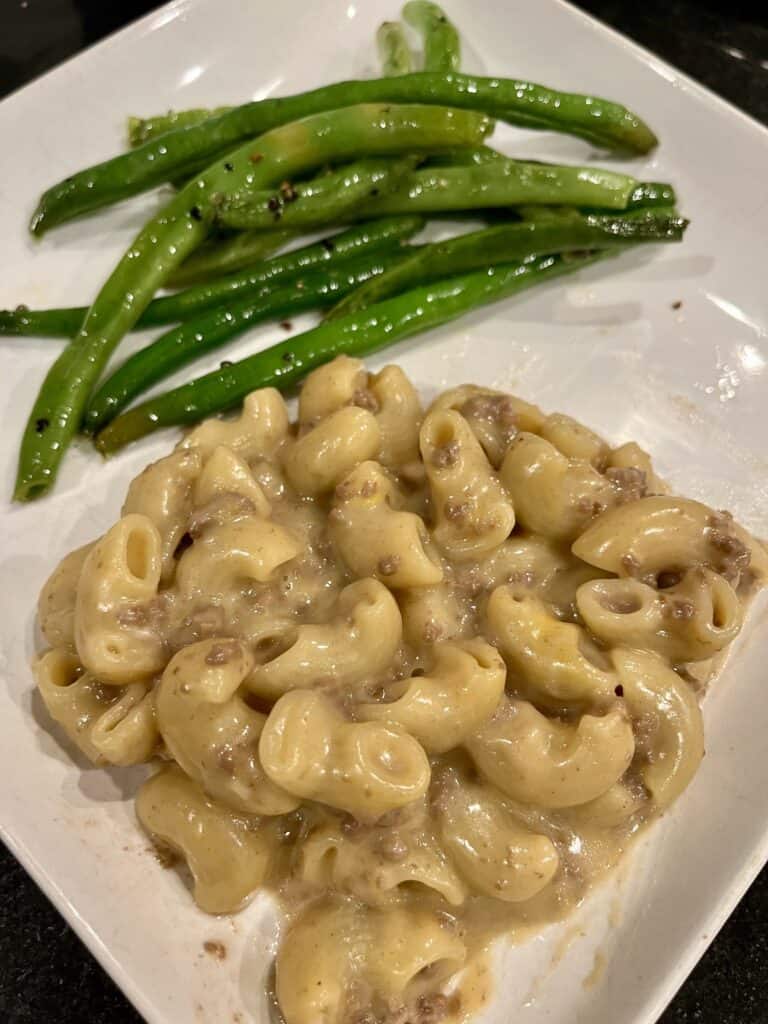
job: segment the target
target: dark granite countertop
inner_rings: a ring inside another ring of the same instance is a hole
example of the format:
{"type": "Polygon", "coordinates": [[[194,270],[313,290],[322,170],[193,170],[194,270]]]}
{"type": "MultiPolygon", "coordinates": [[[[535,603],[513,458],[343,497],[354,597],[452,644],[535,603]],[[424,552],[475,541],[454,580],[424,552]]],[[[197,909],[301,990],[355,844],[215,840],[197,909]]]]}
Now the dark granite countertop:
{"type": "MultiPolygon", "coordinates": [[[[141,1024],[140,1018],[10,854],[0,846],[0,1024],[141,1024]]],[[[578,5],[685,71],[761,121],[768,124],[768,4],[716,0],[579,0],[578,5]]],[[[768,1024],[768,869],[765,868],[661,1019],[660,1024],[768,1024]]],[[[0,0],[0,96],[159,4],[146,0],[119,3],[108,0],[0,0]]]]}

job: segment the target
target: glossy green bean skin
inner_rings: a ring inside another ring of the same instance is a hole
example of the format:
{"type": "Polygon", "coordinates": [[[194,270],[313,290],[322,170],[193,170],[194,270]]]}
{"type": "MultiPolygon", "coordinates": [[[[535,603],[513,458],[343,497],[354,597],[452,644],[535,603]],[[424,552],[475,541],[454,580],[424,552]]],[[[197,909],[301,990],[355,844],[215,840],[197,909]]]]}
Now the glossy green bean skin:
{"type": "Polygon", "coordinates": [[[412,69],[412,56],[402,27],[399,23],[391,21],[385,21],[380,26],[377,32],[376,39],[382,75],[390,77],[409,73],[412,69]]]}
{"type": "Polygon", "coordinates": [[[651,207],[672,207],[676,205],[677,199],[674,188],[667,183],[651,182],[640,182],[634,190],[628,203],[628,209],[651,207]]]}
{"type": "Polygon", "coordinates": [[[508,159],[502,154],[488,146],[483,146],[472,149],[464,149],[437,155],[427,158],[424,162],[424,167],[446,167],[476,165],[480,165],[500,160],[508,159]]]}
{"type": "Polygon", "coordinates": [[[21,305],[11,310],[0,310],[0,336],[64,337],[69,339],[77,333],[87,312],[87,307],[66,307],[36,310],[21,305]]]}
{"type": "MultiPolygon", "coordinates": [[[[316,243],[296,249],[210,283],[196,286],[172,295],[153,300],[137,321],[136,327],[156,326],[181,321],[228,301],[233,301],[262,288],[266,285],[280,286],[300,274],[319,266],[332,265],[351,256],[399,245],[419,231],[424,225],[424,218],[414,215],[381,219],[358,225],[316,243]]],[[[0,335],[57,336],[71,337],[78,331],[88,311],[87,307],[30,310],[22,306],[14,310],[0,311],[0,335]]]]}
{"type": "Polygon", "coordinates": [[[161,212],[144,227],[101,290],[73,341],[63,350],[48,373],[31,411],[22,441],[14,497],[24,501],[44,493],[53,482],[63,454],[80,425],[88,397],[114,348],[133,325],[173,270],[205,239],[214,212],[212,196],[227,189],[271,187],[282,179],[333,162],[365,155],[384,155],[412,151],[417,145],[421,151],[480,144],[491,127],[487,118],[470,112],[423,106],[365,105],[332,111],[286,125],[238,148],[180,191],[161,212]]]}
{"type": "Polygon", "coordinates": [[[454,25],[449,21],[441,7],[427,0],[409,0],[402,9],[402,15],[406,22],[419,31],[423,38],[425,71],[446,72],[458,71],[460,64],[461,52],[459,35],[454,25]]]}
{"type": "Polygon", "coordinates": [[[583,253],[567,257],[549,256],[511,265],[499,265],[418,288],[344,318],[324,324],[150,400],[117,416],[96,438],[96,447],[104,453],[110,453],[141,437],[167,426],[192,423],[236,405],[252,390],[269,386],[287,389],[318,365],[342,353],[360,356],[454,319],[479,306],[505,298],[532,286],[581,268],[601,258],[605,254],[583,253]]]}
{"type": "Polygon", "coordinates": [[[479,164],[420,168],[408,175],[396,189],[387,195],[374,198],[359,206],[357,212],[360,217],[411,212],[426,214],[474,209],[500,208],[525,204],[564,205],[624,210],[638,184],[636,179],[626,175],[598,168],[545,164],[499,159],[479,164]]]}
{"type": "Polygon", "coordinates": [[[266,320],[295,315],[307,310],[326,308],[373,278],[390,270],[410,254],[404,249],[391,249],[348,260],[331,268],[315,270],[281,287],[265,286],[262,292],[202,314],[167,332],[128,358],[97,390],[90,402],[84,418],[85,430],[90,433],[98,432],[134,398],[165,377],[203,354],[221,346],[253,326],[266,320]]]}
{"type": "Polygon", "coordinates": [[[418,157],[406,157],[401,159],[385,159],[356,161],[303,183],[282,187],[275,192],[225,196],[217,207],[217,221],[222,227],[239,230],[266,230],[278,223],[284,228],[305,228],[326,226],[345,218],[363,201],[394,191],[419,162],[418,157]]]}
{"type": "MultiPolygon", "coordinates": [[[[139,322],[142,326],[169,323],[185,318],[268,281],[283,280],[317,265],[345,259],[351,255],[397,245],[407,240],[423,228],[425,221],[420,215],[412,214],[378,219],[357,224],[312,244],[291,250],[270,259],[251,264],[217,279],[188,287],[173,295],[154,300],[139,322]]],[[[206,242],[205,263],[197,261],[198,250],[171,277],[168,284],[183,283],[187,274],[194,280],[203,273],[206,264],[212,269],[231,263],[234,239],[206,242]],[[215,250],[218,245],[225,251],[219,256],[215,250]]],[[[248,236],[258,236],[258,232],[241,232],[242,242],[235,255],[248,248],[248,236]]]]}
{"type": "Polygon", "coordinates": [[[468,272],[490,264],[509,263],[522,258],[547,254],[626,247],[630,244],[681,241],[688,222],[678,216],[660,215],[645,211],[643,216],[589,215],[533,222],[520,222],[492,227],[420,247],[407,258],[386,272],[366,282],[333,307],[325,319],[332,320],[349,315],[405,291],[441,278],[468,272]]]}
{"type": "Polygon", "coordinates": [[[227,105],[215,108],[195,108],[179,111],[172,111],[154,118],[144,119],[131,115],[127,119],[127,132],[129,145],[134,148],[143,144],[150,138],[154,138],[169,131],[198,125],[211,118],[219,116],[233,109],[227,105]]]}
{"type": "MultiPolygon", "coordinates": [[[[31,410],[22,438],[13,498],[20,501],[32,500],[45,493],[54,482],[63,456],[80,425],[88,397],[114,348],[133,325],[172,269],[205,238],[208,228],[203,219],[190,216],[190,210],[203,199],[205,192],[193,183],[177,195],[139,234],[101,289],[73,340],[67,344],[49,369],[31,410]]],[[[204,183],[218,179],[214,172],[204,183]]]]}
{"type": "Polygon", "coordinates": [[[296,233],[288,229],[276,230],[272,229],[255,232],[241,232],[230,236],[212,237],[204,242],[177,268],[167,277],[166,286],[170,288],[184,288],[211,281],[268,258],[296,237],[296,233]]]}
{"type": "MultiPolygon", "coordinates": [[[[477,158],[466,165],[453,161],[445,167],[429,166],[412,171],[389,191],[360,203],[352,208],[352,216],[368,216],[409,212],[428,213],[514,206],[523,204],[568,205],[623,210],[633,201],[632,197],[641,194],[637,180],[624,174],[597,168],[515,161],[504,158],[479,156],[479,151],[471,151],[477,158]]],[[[237,208],[237,222],[244,226],[254,201],[253,192],[228,196],[222,204],[223,210],[237,208]]],[[[257,205],[253,216],[259,216],[261,207],[257,205]]],[[[261,196],[254,199],[261,204],[261,196]]]]}
{"type": "Polygon", "coordinates": [[[656,145],[658,139],[639,117],[619,104],[595,97],[561,92],[528,82],[463,75],[458,73],[423,72],[387,78],[341,82],[295,96],[251,102],[189,126],[168,131],[137,148],[78,172],[49,188],[41,198],[29,227],[37,235],[60,223],[182,176],[228,147],[308,115],[348,105],[371,102],[437,104],[482,111],[512,124],[573,134],[601,147],[634,153],[646,153],[656,145]]]}

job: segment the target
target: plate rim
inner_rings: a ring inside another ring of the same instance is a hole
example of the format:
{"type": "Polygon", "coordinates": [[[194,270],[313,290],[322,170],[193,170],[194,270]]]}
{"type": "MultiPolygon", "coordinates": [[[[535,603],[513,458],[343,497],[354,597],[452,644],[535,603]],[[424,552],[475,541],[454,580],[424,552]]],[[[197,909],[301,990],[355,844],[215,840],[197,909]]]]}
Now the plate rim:
{"type": "MultiPolygon", "coordinates": [[[[146,995],[141,985],[95,931],[53,877],[34,856],[22,838],[14,833],[12,823],[0,823],[0,840],[75,933],[86,948],[115,983],[135,1009],[150,1024],[170,1024],[170,1019],[146,995]]],[[[722,890],[715,909],[707,920],[707,931],[694,933],[672,968],[656,979],[642,1011],[650,1024],[657,1021],[705,953],[768,861],[768,820],[762,837],[728,887],[722,890]]],[[[579,19],[596,34],[619,46],[626,55],[637,58],[642,64],[665,79],[670,88],[682,87],[687,96],[710,111],[718,111],[739,123],[763,144],[768,143],[768,126],[738,106],[652,51],[568,0],[551,0],[554,6],[579,19]],[[664,70],[674,72],[674,82],[665,74],[664,70]]],[[[159,27],[195,8],[209,4],[212,0],[169,0],[161,5],[75,53],[60,63],[10,92],[0,100],[0,107],[4,110],[22,97],[27,98],[40,88],[50,88],[57,79],[71,73],[74,66],[96,53],[105,52],[131,37],[159,27]]]]}
{"type": "MultiPolygon", "coordinates": [[[[656,73],[661,74],[663,69],[670,69],[674,71],[677,82],[683,84],[691,95],[698,99],[723,108],[724,111],[742,121],[757,132],[768,143],[768,126],[754,116],[678,67],[592,14],[578,7],[569,0],[551,0],[556,5],[590,24],[593,29],[608,37],[628,52],[633,52],[642,58],[645,64],[650,66],[656,73]]],[[[172,2],[185,2],[185,0],[172,0],[172,2]]],[[[667,78],[668,84],[675,87],[667,78]]]]}
{"type": "Polygon", "coordinates": [[[13,835],[10,825],[0,824],[0,840],[6,848],[76,935],[80,941],[141,1017],[149,1024],[171,1024],[157,1013],[157,1009],[144,993],[140,984],[105,942],[96,934],[86,918],[79,913],[75,905],[54,879],[37,860],[20,837],[13,835]]]}

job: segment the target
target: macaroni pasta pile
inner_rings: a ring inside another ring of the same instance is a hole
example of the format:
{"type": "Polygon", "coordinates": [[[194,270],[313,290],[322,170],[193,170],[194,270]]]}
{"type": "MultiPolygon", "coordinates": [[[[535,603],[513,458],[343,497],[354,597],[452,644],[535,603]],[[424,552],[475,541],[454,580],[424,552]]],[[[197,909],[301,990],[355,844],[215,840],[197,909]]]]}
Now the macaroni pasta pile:
{"type": "Polygon", "coordinates": [[[180,854],[190,870],[196,904],[211,914],[235,913],[264,885],[280,895],[290,919],[276,964],[276,995],[286,1024],[425,1024],[459,1017],[469,1008],[453,977],[494,934],[533,928],[564,913],[616,859],[642,825],[673,802],[688,785],[704,752],[699,698],[715,658],[740,632],[746,596],[768,577],[768,553],[727,514],[668,494],[645,453],[633,442],[614,449],[576,421],[489,389],[465,385],[440,395],[425,414],[407,376],[395,365],[369,375],[359,361],[342,356],[312,373],[301,390],[297,425],[274,389],[250,394],[238,419],[206,421],[131,483],[120,520],[101,539],[67,556],[44,587],[38,612],[49,650],[36,661],[36,683],[51,716],[94,764],[156,766],[136,797],[139,821],[157,843],[180,854]]]}

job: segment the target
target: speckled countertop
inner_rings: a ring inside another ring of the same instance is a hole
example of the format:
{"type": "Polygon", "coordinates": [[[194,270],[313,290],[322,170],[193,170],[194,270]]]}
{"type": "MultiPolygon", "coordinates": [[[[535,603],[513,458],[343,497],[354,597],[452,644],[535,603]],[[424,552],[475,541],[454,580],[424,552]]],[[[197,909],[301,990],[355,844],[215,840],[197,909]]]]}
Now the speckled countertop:
{"type": "MultiPolygon", "coordinates": [[[[9,853],[0,847],[0,1024],[141,1024],[140,1018],[9,853]]],[[[679,67],[764,123],[768,123],[768,4],[735,0],[581,0],[578,5],[679,67]]],[[[768,1024],[768,869],[765,868],[662,1018],[660,1024],[768,1024]]],[[[148,0],[0,0],[0,97],[133,18],[159,5],[148,0]]]]}

